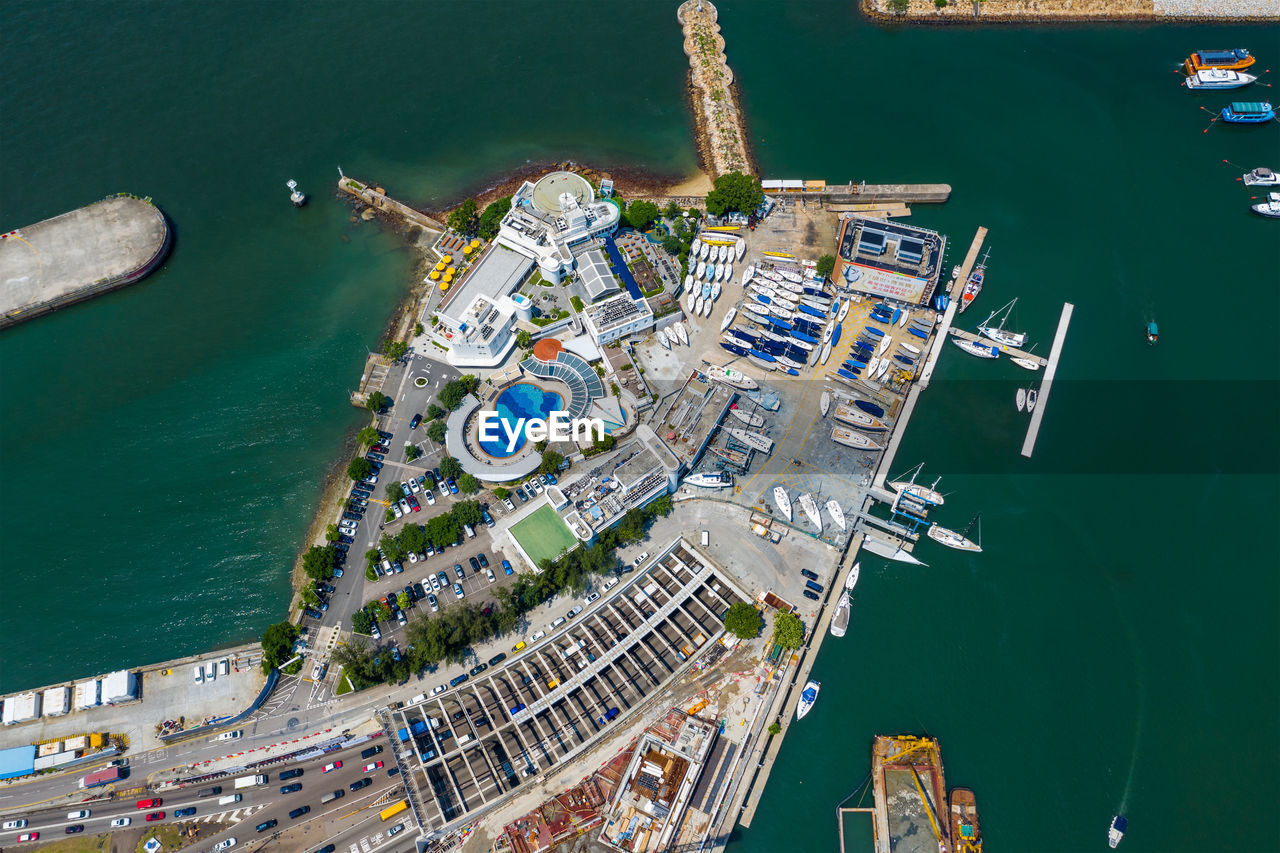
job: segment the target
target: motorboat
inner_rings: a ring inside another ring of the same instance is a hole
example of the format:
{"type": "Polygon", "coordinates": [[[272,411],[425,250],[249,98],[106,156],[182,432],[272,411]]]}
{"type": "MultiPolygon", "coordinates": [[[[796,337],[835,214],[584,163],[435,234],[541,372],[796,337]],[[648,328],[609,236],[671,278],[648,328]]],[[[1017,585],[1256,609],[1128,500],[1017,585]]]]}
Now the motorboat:
{"type": "Polygon", "coordinates": [[[797,721],[801,719],[809,713],[817,699],[820,688],[820,682],[811,679],[805,686],[801,694],[796,711],[796,717],[797,721]]]}
{"type": "Polygon", "coordinates": [[[722,331],[728,328],[732,323],[736,317],[737,313],[737,308],[731,307],[723,319],[720,327],[722,331]]]}
{"type": "Polygon", "coordinates": [[[852,591],[858,582],[860,574],[860,562],[855,562],[848,575],[845,581],[844,586],[847,591],[852,591]]]}
{"type": "Polygon", "coordinates": [[[1122,840],[1127,829],[1127,819],[1120,815],[1113,816],[1108,832],[1108,843],[1110,848],[1115,849],[1122,840]]]}
{"type": "Polygon", "coordinates": [[[831,635],[838,638],[844,636],[847,630],[851,608],[851,601],[848,592],[842,592],[831,620],[829,630],[831,635]]]}
{"type": "Polygon", "coordinates": [[[809,520],[820,532],[822,529],[822,522],[820,510],[815,500],[808,492],[800,496],[799,501],[802,509],[809,520]]]}
{"type": "Polygon", "coordinates": [[[727,366],[713,366],[707,368],[707,375],[711,380],[743,390],[756,390],[759,386],[755,381],[738,370],[727,366]]]}
{"type": "Polygon", "coordinates": [[[1158,340],[1158,327],[1156,322],[1153,320],[1148,322],[1146,329],[1146,336],[1149,344],[1155,344],[1158,340]]]}
{"type": "Polygon", "coordinates": [[[978,325],[978,330],[980,334],[1004,346],[1020,347],[1027,341],[1027,333],[1006,331],[1004,327],[1013,308],[1018,300],[1015,298],[1002,308],[992,312],[983,324],[978,325]],[[991,325],[992,320],[1003,311],[998,327],[991,325]]]}
{"type": "Polygon", "coordinates": [[[819,404],[820,412],[823,417],[826,417],[830,409],[831,395],[829,391],[825,390],[821,393],[819,404]]]}
{"type": "Polygon", "coordinates": [[[828,513],[842,532],[847,529],[846,519],[843,510],[838,501],[834,499],[831,499],[826,502],[825,507],[828,513]]]}
{"type": "Polygon", "coordinates": [[[882,446],[873,441],[865,435],[850,428],[837,426],[832,429],[831,439],[839,444],[860,450],[869,451],[876,451],[883,450],[882,446]]]}
{"type": "Polygon", "coordinates": [[[773,489],[773,497],[775,505],[779,511],[789,523],[792,519],[792,505],[786,489],[782,486],[778,486],[773,489]]]}
{"type": "Polygon", "coordinates": [[[1247,49],[1238,48],[1223,50],[1202,50],[1193,52],[1184,62],[1183,67],[1186,75],[1192,75],[1201,70],[1214,69],[1221,69],[1238,71],[1252,66],[1256,60],[1247,49]]]}
{"type": "Polygon", "coordinates": [[[1256,213],[1265,217],[1272,218],[1280,218],[1280,192],[1269,192],[1267,201],[1251,205],[1251,210],[1256,213]]]}
{"type": "Polygon", "coordinates": [[[717,471],[715,472],[700,472],[684,478],[683,483],[689,485],[704,488],[719,489],[733,487],[733,476],[726,472],[717,471]]]}
{"type": "Polygon", "coordinates": [[[1219,68],[1200,70],[1185,79],[1186,87],[1193,90],[1212,90],[1241,88],[1250,85],[1258,79],[1255,75],[1219,68]]]}
{"type": "Polygon", "coordinates": [[[1040,366],[1038,362],[1032,359],[1021,357],[1011,357],[1010,361],[1014,364],[1024,369],[1031,371],[1038,371],[1040,366]]]}
{"type": "Polygon", "coordinates": [[[1245,186],[1280,186],[1280,175],[1268,168],[1264,167],[1257,167],[1242,176],[1242,180],[1245,186]]]}
{"type": "Polygon", "coordinates": [[[735,405],[730,408],[730,414],[747,426],[752,427],[762,427],[765,422],[764,418],[757,413],[749,412],[735,405]]]}
{"type": "Polygon", "coordinates": [[[671,349],[671,344],[667,336],[665,329],[660,329],[657,333],[658,342],[662,345],[664,349],[671,349]]]}
{"type": "Polygon", "coordinates": [[[989,345],[976,341],[972,341],[960,338],[953,338],[952,341],[955,345],[967,353],[976,357],[990,359],[998,358],[999,352],[997,347],[989,345]]]}
{"type": "Polygon", "coordinates": [[[1024,411],[1026,403],[1026,389],[1022,388],[1018,388],[1016,394],[1016,400],[1017,410],[1020,412],[1024,411]]]}
{"type": "Polygon", "coordinates": [[[1270,102],[1261,101],[1259,102],[1233,102],[1221,110],[1221,118],[1227,123],[1265,123],[1275,119],[1275,110],[1270,102]]]}
{"type": "Polygon", "coordinates": [[[1038,396],[1038,392],[1034,389],[1029,389],[1027,396],[1027,412],[1033,412],[1037,402],[1038,396]]]}
{"type": "Polygon", "coordinates": [[[980,293],[984,283],[987,259],[989,255],[989,249],[972,272],[965,284],[958,309],[959,313],[963,313],[980,293]]]}
{"type": "Polygon", "coordinates": [[[842,404],[837,404],[834,416],[837,420],[861,430],[875,432],[888,431],[888,425],[882,421],[859,409],[842,404]]]}

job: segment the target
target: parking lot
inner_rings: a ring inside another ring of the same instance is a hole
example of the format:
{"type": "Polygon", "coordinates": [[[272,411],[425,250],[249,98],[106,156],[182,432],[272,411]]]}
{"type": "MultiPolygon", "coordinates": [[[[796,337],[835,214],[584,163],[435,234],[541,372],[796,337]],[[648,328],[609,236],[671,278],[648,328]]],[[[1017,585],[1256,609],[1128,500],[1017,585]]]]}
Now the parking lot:
{"type": "Polygon", "coordinates": [[[570,619],[561,618],[533,633],[527,647],[495,656],[451,689],[441,685],[415,703],[392,712],[410,759],[418,762],[413,781],[419,786],[426,824],[436,829],[509,793],[525,781],[579,753],[602,732],[667,683],[722,633],[722,614],[732,604],[748,597],[730,576],[683,539],[675,539],[570,619]]]}

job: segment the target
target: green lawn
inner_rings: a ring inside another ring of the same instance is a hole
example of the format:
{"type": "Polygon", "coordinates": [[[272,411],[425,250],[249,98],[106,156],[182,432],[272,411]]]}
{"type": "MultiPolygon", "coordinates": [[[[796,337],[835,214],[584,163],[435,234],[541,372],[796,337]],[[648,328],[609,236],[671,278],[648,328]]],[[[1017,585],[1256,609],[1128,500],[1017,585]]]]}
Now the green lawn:
{"type": "Polygon", "coordinates": [[[577,542],[576,538],[558,515],[550,506],[544,505],[529,516],[511,527],[512,534],[535,565],[544,559],[554,559],[577,542]]]}

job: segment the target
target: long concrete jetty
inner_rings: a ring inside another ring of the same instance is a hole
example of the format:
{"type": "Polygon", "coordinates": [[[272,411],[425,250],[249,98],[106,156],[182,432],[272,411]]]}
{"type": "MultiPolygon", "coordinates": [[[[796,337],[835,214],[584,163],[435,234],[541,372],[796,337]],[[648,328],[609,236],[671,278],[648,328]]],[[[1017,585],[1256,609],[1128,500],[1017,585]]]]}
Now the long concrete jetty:
{"type": "Polygon", "coordinates": [[[689,88],[697,134],[697,145],[703,167],[713,178],[732,171],[754,174],[755,170],[751,156],[743,115],[734,86],[734,76],[725,57],[725,42],[718,24],[718,9],[708,0],[686,0],[678,7],[677,16],[684,33],[684,51],[689,58],[690,66],[689,88]]]}
{"type": "Polygon", "coordinates": [[[1045,374],[1038,393],[1037,405],[1033,412],[1021,452],[1024,457],[1031,458],[1047,404],[1052,385],[1074,307],[1072,303],[1064,303],[1058,326],[1047,363],[1045,374]]]}
{"type": "Polygon", "coordinates": [[[0,234],[0,330],[136,282],[162,264],[172,245],[171,231],[163,213],[149,199],[120,194],[38,223],[0,234]]]}

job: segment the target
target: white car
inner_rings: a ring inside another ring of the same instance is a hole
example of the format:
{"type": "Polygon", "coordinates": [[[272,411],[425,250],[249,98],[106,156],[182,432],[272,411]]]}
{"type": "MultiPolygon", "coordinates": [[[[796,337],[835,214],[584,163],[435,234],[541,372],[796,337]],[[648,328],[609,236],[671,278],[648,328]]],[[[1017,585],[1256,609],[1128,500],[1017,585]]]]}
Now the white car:
{"type": "Polygon", "coordinates": [[[589,604],[595,602],[600,598],[600,593],[591,593],[584,601],[589,604]]]}
{"type": "Polygon", "coordinates": [[[74,811],[67,814],[67,820],[76,820],[90,817],[92,811],[88,810],[77,810],[79,811],[74,811]]]}
{"type": "Polygon", "coordinates": [[[606,591],[610,589],[618,583],[618,578],[612,578],[607,581],[601,587],[602,591],[606,591]]]}
{"type": "Polygon", "coordinates": [[[393,503],[389,506],[393,513],[394,518],[398,519],[404,516],[404,511],[398,503],[393,503]]]}
{"type": "Polygon", "coordinates": [[[435,505],[436,501],[433,491],[427,489],[423,491],[425,499],[429,505],[435,505]]]}
{"type": "Polygon", "coordinates": [[[413,511],[407,499],[403,498],[398,501],[398,505],[403,514],[407,515],[413,511]]]}
{"type": "Polygon", "coordinates": [[[411,479],[408,483],[407,493],[411,493],[415,495],[419,494],[421,491],[421,486],[415,479],[411,479]]]}
{"type": "Polygon", "coordinates": [[[211,847],[211,851],[214,853],[231,848],[237,843],[237,839],[235,837],[231,837],[211,847]]]}
{"type": "Polygon", "coordinates": [[[432,696],[437,695],[447,689],[446,685],[442,684],[433,688],[430,692],[432,696]]]}
{"type": "Polygon", "coordinates": [[[496,582],[496,578],[494,573],[492,569],[486,570],[486,575],[488,580],[491,584],[496,582]]]}
{"type": "Polygon", "coordinates": [[[649,556],[647,552],[643,552],[638,556],[637,556],[634,562],[634,566],[639,566],[642,562],[646,560],[649,556]]]}
{"type": "Polygon", "coordinates": [[[515,507],[512,501],[508,498],[504,498],[503,503],[508,512],[515,512],[515,507]]]}
{"type": "Polygon", "coordinates": [[[242,734],[242,730],[235,730],[227,732],[219,734],[216,738],[217,741],[223,741],[236,740],[240,738],[242,734]]]}
{"type": "Polygon", "coordinates": [[[545,637],[547,632],[541,630],[534,633],[530,638],[530,642],[535,642],[545,637]]]}
{"type": "Polygon", "coordinates": [[[313,668],[311,677],[313,681],[317,681],[323,678],[326,672],[327,666],[326,662],[317,662],[313,668]]]}
{"type": "Polygon", "coordinates": [[[529,482],[529,487],[537,494],[541,494],[544,490],[542,485],[535,479],[531,479],[529,482]]]}
{"type": "Polygon", "coordinates": [[[418,561],[418,555],[414,552],[408,552],[408,559],[411,564],[416,564],[418,561]]]}
{"type": "Polygon", "coordinates": [[[129,826],[131,823],[131,817],[121,817],[112,820],[110,825],[114,828],[129,826]]]}
{"type": "Polygon", "coordinates": [[[434,574],[428,577],[433,592],[438,592],[442,590],[442,587],[439,580],[434,574]]]}
{"type": "Polygon", "coordinates": [[[204,680],[204,672],[203,665],[198,665],[193,668],[193,678],[195,685],[203,684],[204,680]]]}

